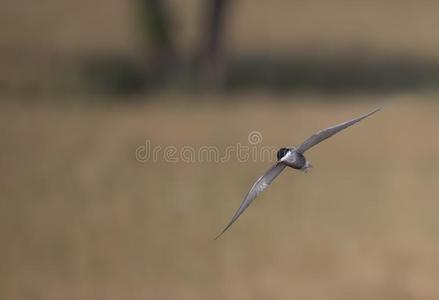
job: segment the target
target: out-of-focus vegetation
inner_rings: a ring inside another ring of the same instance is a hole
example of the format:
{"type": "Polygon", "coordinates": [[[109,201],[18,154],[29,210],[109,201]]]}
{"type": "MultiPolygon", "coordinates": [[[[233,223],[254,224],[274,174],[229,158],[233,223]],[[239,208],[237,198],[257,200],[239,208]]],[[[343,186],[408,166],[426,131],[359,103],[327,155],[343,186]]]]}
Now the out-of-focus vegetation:
{"type": "Polygon", "coordinates": [[[439,264],[435,258],[439,251],[438,224],[439,166],[439,145],[434,132],[438,125],[439,106],[426,96],[409,95],[395,98],[382,112],[311,150],[307,156],[316,167],[308,174],[287,169],[220,240],[212,240],[229,219],[254,180],[270,165],[269,161],[240,163],[234,160],[223,163],[167,163],[161,159],[142,163],[136,160],[135,151],[149,139],[153,145],[193,146],[213,145],[221,148],[238,143],[247,144],[247,134],[258,129],[263,135],[261,146],[283,146],[298,143],[316,130],[365,112],[376,104],[371,98],[360,98],[361,103],[334,102],[325,97],[293,99],[298,102],[287,103],[283,97],[255,96],[253,101],[233,97],[234,104],[185,105],[190,99],[178,97],[179,103],[162,96],[159,100],[168,104],[140,104],[67,108],[50,104],[34,106],[1,103],[0,128],[3,137],[0,149],[1,179],[0,233],[2,237],[0,279],[0,299],[13,299],[225,299],[436,299],[439,295],[437,280],[439,264]]]}
{"type": "Polygon", "coordinates": [[[439,1],[368,1],[168,0],[81,0],[3,1],[0,11],[0,231],[0,299],[377,299],[438,299],[439,207],[439,142],[437,138],[438,119],[439,45],[439,1]],[[137,161],[135,151],[150,141],[153,146],[198,147],[213,145],[222,151],[231,145],[246,145],[249,132],[262,132],[261,146],[281,147],[297,144],[317,130],[384,105],[381,112],[314,148],[307,155],[316,168],[305,174],[289,169],[276,180],[220,240],[212,241],[231,216],[255,179],[275,160],[240,162],[234,157],[224,163],[188,162],[137,161]]]}
{"type": "Polygon", "coordinates": [[[232,1],[221,0],[203,1],[196,0],[180,1],[141,0],[131,1],[58,1],[48,0],[43,3],[29,3],[24,6],[12,0],[3,4],[0,16],[6,25],[0,28],[0,92],[28,94],[34,96],[57,92],[65,95],[90,93],[99,94],[128,94],[169,89],[184,91],[195,91],[205,86],[223,90],[241,90],[264,89],[274,91],[318,90],[323,91],[370,91],[374,92],[427,89],[436,88],[439,78],[438,56],[439,44],[435,30],[439,25],[437,15],[439,4],[431,1],[405,1],[401,3],[390,1],[348,3],[340,0],[326,1],[277,1],[250,0],[232,1]]]}

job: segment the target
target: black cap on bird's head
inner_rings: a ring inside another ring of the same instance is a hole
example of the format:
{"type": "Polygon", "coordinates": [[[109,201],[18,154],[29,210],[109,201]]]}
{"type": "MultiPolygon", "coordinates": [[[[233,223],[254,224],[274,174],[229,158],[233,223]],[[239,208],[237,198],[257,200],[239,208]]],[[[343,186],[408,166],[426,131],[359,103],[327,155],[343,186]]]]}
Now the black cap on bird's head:
{"type": "Polygon", "coordinates": [[[278,150],[277,154],[277,158],[278,162],[283,156],[284,158],[285,154],[290,150],[287,148],[280,148],[282,149],[278,150]]]}

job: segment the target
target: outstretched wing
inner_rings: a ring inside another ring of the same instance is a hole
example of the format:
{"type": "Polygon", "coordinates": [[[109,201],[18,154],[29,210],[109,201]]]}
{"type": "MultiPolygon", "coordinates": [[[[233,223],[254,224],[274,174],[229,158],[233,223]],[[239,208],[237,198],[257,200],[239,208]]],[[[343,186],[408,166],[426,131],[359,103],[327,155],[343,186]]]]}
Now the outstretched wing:
{"type": "Polygon", "coordinates": [[[326,139],[334,135],[344,129],[364,119],[380,110],[382,108],[378,108],[378,109],[359,117],[345,122],[328,128],[322,130],[314,134],[306,140],[300,145],[296,151],[300,153],[303,153],[312,147],[326,139]]]}
{"type": "Polygon", "coordinates": [[[251,203],[264,189],[270,185],[275,178],[283,171],[286,165],[278,162],[273,166],[262,176],[256,181],[242,202],[240,206],[234,215],[231,220],[225,228],[215,239],[219,238],[222,234],[226,232],[228,229],[239,217],[251,203]]]}

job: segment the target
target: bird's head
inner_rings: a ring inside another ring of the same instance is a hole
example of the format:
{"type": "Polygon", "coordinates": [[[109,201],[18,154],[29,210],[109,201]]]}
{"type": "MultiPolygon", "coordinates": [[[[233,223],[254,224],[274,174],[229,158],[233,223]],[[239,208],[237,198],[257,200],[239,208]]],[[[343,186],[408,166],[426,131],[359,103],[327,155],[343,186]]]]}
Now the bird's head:
{"type": "Polygon", "coordinates": [[[277,154],[277,158],[278,162],[282,157],[284,157],[289,150],[288,148],[282,148],[278,150],[277,154]]]}

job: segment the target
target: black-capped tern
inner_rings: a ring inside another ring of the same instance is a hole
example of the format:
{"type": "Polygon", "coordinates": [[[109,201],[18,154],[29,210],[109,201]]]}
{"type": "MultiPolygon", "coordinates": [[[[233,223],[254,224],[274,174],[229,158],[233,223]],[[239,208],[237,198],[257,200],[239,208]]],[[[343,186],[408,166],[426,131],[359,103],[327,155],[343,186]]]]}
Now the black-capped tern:
{"type": "Polygon", "coordinates": [[[380,110],[380,108],[359,117],[319,131],[306,140],[297,148],[281,148],[277,153],[277,162],[262,176],[255,182],[248,193],[245,197],[240,206],[233,216],[231,220],[220,234],[215,237],[215,239],[219,238],[222,234],[226,232],[230,227],[239,217],[259,194],[273,182],[273,181],[287,166],[296,169],[306,172],[312,167],[311,163],[305,158],[304,153],[309,149],[339,132],[366,118],[380,110]]]}

